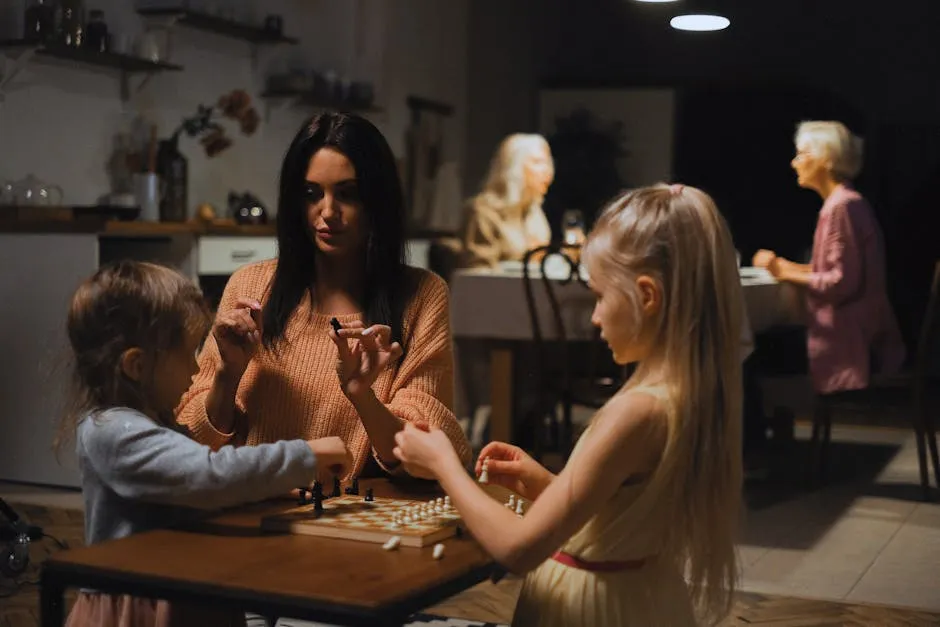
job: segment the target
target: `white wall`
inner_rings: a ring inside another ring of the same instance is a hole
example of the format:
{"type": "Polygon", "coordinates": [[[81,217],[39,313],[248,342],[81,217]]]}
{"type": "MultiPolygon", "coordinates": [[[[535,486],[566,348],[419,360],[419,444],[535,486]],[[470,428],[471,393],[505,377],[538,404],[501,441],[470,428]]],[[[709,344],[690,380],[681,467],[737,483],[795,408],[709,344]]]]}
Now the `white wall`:
{"type": "Polygon", "coordinates": [[[516,132],[535,132],[538,48],[537,42],[542,30],[534,18],[541,11],[541,0],[515,0],[499,2],[488,0],[477,0],[470,7],[469,86],[468,136],[467,161],[464,171],[464,195],[474,195],[479,189],[493,154],[504,136],[516,132]]]}
{"type": "MultiPolygon", "coordinates": [[[[262,91],[267,70],[277,71],[296,66],[324,71],[331,69],[350,78],[374,81],[379,92],[377,104],[385,111],[368,116],[382,129],[396,154],[402,157],[404,132],[409,120],[405,96],[416,95],[452,103],[458,111],[448,126],[448,158],[464,161],[467,100],[467,23],[470,0],[342,0],[265,0],[263,10],[260,2],[240,1],[242,16],[259,19],[274,12],[283,15],[286,33],[302,40],[299,46],[260,47],[257,66],[253,72],[249,44],[185,28],[175,28],[171,61],[184,66],[184,71],[157,75],[125,108],[120,101],[118,73],[34,63],[20,76],[0,108],[0,180],[19,179],[30,173],[63,187],[66,204],[90,204],[110,191],[105,166],[110,154],[112,137],[140,112],[158,124],[159,136],[168,136],[184,115],[192,114],[199,103],[210,103],[230,89],[244,88],[254,95],[262,91]]],[[[189,160],[189,210],[205,201],[223,210],[228,190],[252,190],[273,210],[276,200],[277,175],[282,157],[294,133],[311,110],[274,104],[256,134],[248,139],[227,123],[234,145],[217,157],[208,160],[195,140],[184,138],[181,146],[189,160]]],[[[103,9],[110,31],[136,35],[143,28],[130,0],[96,0],[92,6],[103,9]]],[[[22,0],[0,0],[0,37],[21,37],[22,0]]],[[[263,114],[265,102],[255,102],[263,114]]]]}

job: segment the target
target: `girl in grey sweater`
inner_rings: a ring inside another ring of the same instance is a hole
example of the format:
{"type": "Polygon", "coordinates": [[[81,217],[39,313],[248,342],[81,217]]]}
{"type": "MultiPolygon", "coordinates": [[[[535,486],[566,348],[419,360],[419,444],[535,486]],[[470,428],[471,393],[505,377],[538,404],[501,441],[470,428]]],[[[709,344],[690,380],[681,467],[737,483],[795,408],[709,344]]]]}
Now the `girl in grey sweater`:
{"type": "MultiPolygon", "coordinates": [[[[173,411],[197,370],[195,355],[209,327],[212,318],[198,287],[175,271],[155,264],[126,261],[102,268],[77,289],[69,308],[67,329],[74,360],[74,404],[64,419],[56,446],[74,436],[82,477],[87,545],[157,528],[175,525],[199,515],[199,510],[222,508],[281,495],[334,473],[344,473],[352,458],[340,438],[282,441],[257,446],[225,447],[215,451],[192,440],[173,420],[173,411]]],[[[206,607],[82,591],[70,613],[67,627],[163,627],[244,625],[244,614],[224,608],[206,607]]],[[[230,344],[232,351],[249,350],[254,336],[239,332],[237,321],[221,321],[214,333],[218,342],[230,344]]]]}

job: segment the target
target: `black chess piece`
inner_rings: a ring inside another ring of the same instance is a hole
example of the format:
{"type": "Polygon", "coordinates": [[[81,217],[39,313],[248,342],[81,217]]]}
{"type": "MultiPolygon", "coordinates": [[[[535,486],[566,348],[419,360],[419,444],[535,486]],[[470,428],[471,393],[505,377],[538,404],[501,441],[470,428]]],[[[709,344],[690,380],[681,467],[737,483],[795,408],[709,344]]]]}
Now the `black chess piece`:
{"type": "Polygon", "coordinates": [[[333,490],[330,497],[337,497],[341,496],[341,487],[340,480],[337,476],[333,476],[333,490]]]}
{"type": "Polygon", "coordinates": [[[366,492],[365,499],[363,499],[367,502],[373,502],[374,500],[373,488],[369,487],[366,492]]]}
{"type": "Polygon", "coordinates": [[[359,495],[359,489],[358,478],[354,478],[351,486],[346,486],[345,493],[348,495],[359,495]]]}
{"type": "Polygon", "coordinates": [[[304,487],[298,488],[299,492],[298,505],[304,505],[309,503],[307,497],[308,489],[304,487]]]}
{"type": "Polygon", "coordinates": [[[314,510],[317,514],[323,511],[323,495],[322,486],[319,481],[314,483],[313,492],[313,498],[314,510]]]}

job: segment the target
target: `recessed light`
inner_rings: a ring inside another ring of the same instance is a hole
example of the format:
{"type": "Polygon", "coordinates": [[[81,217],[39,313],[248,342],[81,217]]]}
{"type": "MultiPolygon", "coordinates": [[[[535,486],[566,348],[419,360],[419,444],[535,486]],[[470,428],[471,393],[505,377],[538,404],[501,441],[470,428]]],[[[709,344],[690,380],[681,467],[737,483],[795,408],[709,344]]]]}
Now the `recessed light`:
{"type": "Polygon", "coordinates": [[[675,2],[678,0],[636,0],[637,2],[650,3],[664,3],[675,2]]]}
{"type": "Polygon", "coordinates": [[[723,16],[703,14],[690,14],[688,15],[680,15],[672,18],[669,25],[678,30],[703,32],[704,31],[714,31],[726,29],[730,24],[730,20],[723,16]]]}

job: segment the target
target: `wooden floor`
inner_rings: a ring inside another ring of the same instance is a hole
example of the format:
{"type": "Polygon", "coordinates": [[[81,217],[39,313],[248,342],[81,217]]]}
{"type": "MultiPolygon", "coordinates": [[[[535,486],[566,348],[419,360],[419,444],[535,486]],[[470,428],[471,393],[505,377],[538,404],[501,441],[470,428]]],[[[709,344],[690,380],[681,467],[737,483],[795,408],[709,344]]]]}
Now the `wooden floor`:
{"type": "MultiPolygon", "coordinates": [[[[940,625],[940,614],[879,606],[852,604],[761,594],[739,593],[732,614],[724,623],[724,627],[742,625],[772,625],[779,627],[839,626],[923,627],[940,625]]],[[[509,624],[521,581],[515,578],[507,578],[496,585],[486,582],[424,612],[430,614],[500,624],[509,624]]],[[[38,565],[44,557],[59,549],[54,540],[46,539],[32,545],[32,564],[22,581],[27,582],[16,590],[5,580],[0,580],[0,627],[38,627],[38,589],[35,583],[38,573],[38,565]]],[[[33,524],[41,526],[46,533],[75,547],[82,544],[82,512],[75,510],[15,504],[16,511],[33,524]]]]}

